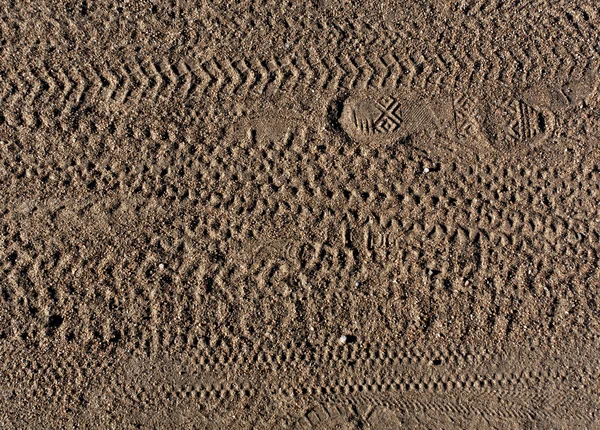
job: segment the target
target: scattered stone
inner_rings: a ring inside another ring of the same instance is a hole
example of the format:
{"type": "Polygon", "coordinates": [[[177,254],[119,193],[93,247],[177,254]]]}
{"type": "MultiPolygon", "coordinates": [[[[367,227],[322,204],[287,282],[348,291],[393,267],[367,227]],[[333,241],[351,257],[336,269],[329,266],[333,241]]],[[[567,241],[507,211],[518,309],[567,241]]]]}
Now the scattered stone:
{"type": "Polygon", "coordinates": [[[353,343],[357,341],[357,337],[352,335],[342,335],[341,337],[340,335],[339,342],[342,344],[348,344],[353,343]]]}

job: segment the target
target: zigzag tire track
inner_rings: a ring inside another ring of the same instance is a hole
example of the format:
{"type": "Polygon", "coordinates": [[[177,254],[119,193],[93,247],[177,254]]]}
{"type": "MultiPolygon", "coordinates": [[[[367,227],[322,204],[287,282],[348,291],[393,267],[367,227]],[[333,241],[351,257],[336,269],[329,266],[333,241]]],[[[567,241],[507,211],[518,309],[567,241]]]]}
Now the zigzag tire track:
{"type": "Polygon", "coordinates": [[[389,51],[383,55],[365,55],[333,54],[317,59],[308,52],[298,52],[279,58],[263,58],[249,57],[232,60],[226,57],[201,57],[182,58],[176,61],[150,57],[128,62],[105,64],[89,64],[82,68],[44,63],[39,66],[5,70],[0,86],[3,121],[11,127],[53,125],[52,118],[59,120],[76,114],[85,106],[105,108],[112,112],[134,109],[140,104],[184,104],[194,100],[220,99],[227,96],[244,97],[319,88],[334,92],[372,87],[380,88],[391,81],[395,87],[404,86],[437,91],[458,86],[471,85],[481,77],[485,80],[491,79],[513,86],[529,82],[529,75],[540,75],[552,80],[555,75],[564,80],[581,74],[574,70],[576,63],[584,69],[591,63],[600,64],[600,58],[592,54],[582,63],[581,58],[565,71],[562,62],[540,66],[532,63],[531,52],[517,54],[531,62],[527,67],[515,57],[504,58],[495,50],[488,59],[477,50],[477,60],[470,53],[444,52],[427,55],[389,51]],[[521,78],[515,77],[518,70],[521,78]]]}

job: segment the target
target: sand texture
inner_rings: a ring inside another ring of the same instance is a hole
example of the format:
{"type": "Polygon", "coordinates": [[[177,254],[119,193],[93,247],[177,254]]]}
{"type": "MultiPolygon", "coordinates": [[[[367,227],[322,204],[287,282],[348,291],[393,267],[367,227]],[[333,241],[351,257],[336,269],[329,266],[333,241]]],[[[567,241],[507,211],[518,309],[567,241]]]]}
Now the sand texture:
{"type": "Polygon", "coordinates": [[[0,1],[0,429],[568,429],[599,428],[600,283],[600,5],[597,1],[441,0],[372,1],[156,0],[0,1]]]}

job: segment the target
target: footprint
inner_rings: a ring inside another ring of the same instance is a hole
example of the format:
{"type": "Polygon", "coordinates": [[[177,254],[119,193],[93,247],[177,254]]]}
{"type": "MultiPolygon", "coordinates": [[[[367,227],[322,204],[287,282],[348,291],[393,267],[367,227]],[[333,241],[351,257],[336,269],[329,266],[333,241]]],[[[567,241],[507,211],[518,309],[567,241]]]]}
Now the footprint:
{"type": "MultiPolygon", "coordinates": [[[[447,157],[453,154],[459,158],[492,152],[518,153],[541,145],[553,134],[556,123],[556,116],[547,104],[534,103],[527,97],[518,95],[505,88],[493,87],[484,92],[460,93],[444,96],[428,97],[417,92],[403,90],[367,91],[351,96],[344,104],[339,122],[344,131],[355,141],[370,144],[379,144],[410,137],[412,146],[431,154],[447,157]]],[[[570,83],[574,93],[583,94],[580,84],[570,83]]]]}
{"type": "Polygon", "coordinates": [[[464,150],[470,150],[477,153],[486,152],[490,151],[490,143],[487,137],[484,127],[484,111],[483,107],[485,104],[480,101],[480,99],[470,94],[463,94],[459,93],[454,95],[452,102],[452,109],[454,134],[452,137],[456,147],[464,150]]]}
{"type": "Polygon", "coordinates": [[[542,84],[534,86],[525,91],[523,99],[528,103],[534,106],[544,107],[555,112],[561,112],[572,107],[576,107],[588,103],[590,98],[597,88],[599,82],[600,72],[597,67],[592,67],[580,78],[570,80],[555,86],[550,86],[542,84]]]}
{"type": "Polygon", "coordinates": [[[507,150],[513,152],[537,146],[544,142],[553,132],[555,125],[555,116],[550,110],[540,107],[536,107],[516,97],[509,96],[500,99],[496,102],[489,103],[484,121],[484,128],[491,145],[498,150],[507,150]]]}
{"type": "Polygon", "coordinates": [[[432,104],[426,99],[415,93],[400,91],[384,91],[365,92],[349,97],[344,104],[339,121],[345,132],[353,139],[360,142],[376,142],[396,140],[426,130],[439,129],[440,125],[432,104]]]}

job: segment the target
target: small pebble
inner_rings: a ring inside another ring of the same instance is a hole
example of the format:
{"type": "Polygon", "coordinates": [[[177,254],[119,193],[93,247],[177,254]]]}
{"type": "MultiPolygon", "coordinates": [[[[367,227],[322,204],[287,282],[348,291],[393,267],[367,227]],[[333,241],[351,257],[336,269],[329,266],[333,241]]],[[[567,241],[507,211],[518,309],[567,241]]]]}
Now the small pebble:
{"type": "Polygon", "coordinates": [[[158,267],[159,267],[159,269],[163,270],[165,267],[163,263],[160,263],[158,267]]]}
{"type": "Polygon", "coordinates": [[[429,173],[430,171],[430,169],[428,168],[424,168],[423,173],[429,173]]]}
{"type": "Polygon", "coordinates": [[[339,342],[343,344],[345,344],[347,341],[347,336],[343,335],[339,338],[339,342]]]}

